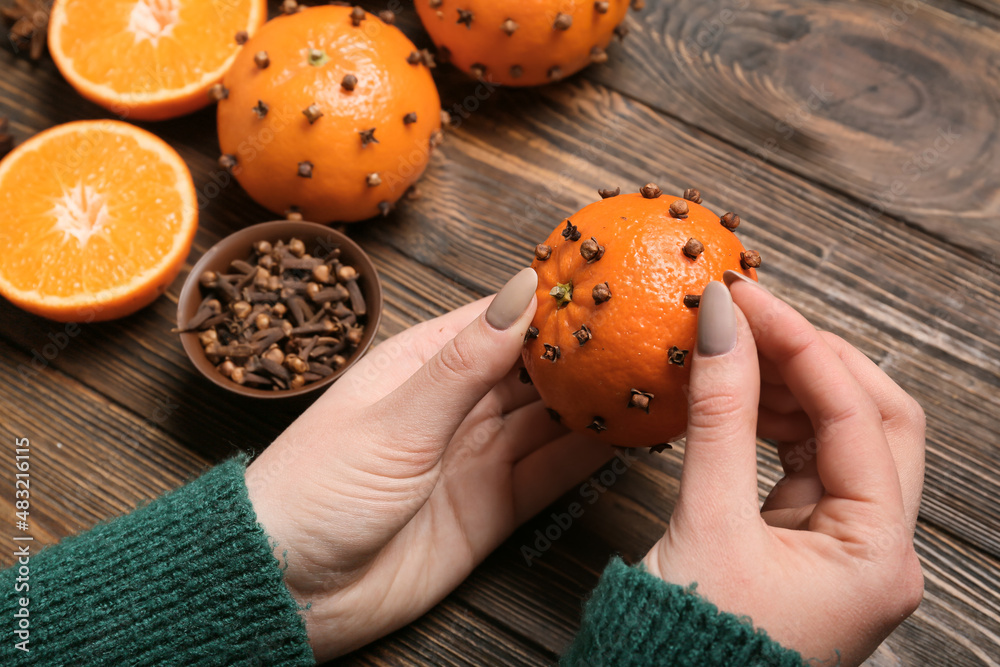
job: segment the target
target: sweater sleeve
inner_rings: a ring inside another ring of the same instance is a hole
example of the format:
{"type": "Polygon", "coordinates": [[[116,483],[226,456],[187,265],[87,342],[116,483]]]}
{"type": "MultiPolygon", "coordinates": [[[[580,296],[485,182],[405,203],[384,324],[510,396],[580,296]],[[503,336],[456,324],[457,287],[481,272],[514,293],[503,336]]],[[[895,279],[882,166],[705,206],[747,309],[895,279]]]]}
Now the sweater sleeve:
{"type": "MultiPolygon", "coordinates": [[[[250,503],[244,480],[245,456],[223,462],[187,484],[131,512],[36,553],[32,549],[26,566],[20,563],[0,573],[5,594],[2,614],[8,628],[0,645],[0,663],[51,665],[263,665],[294,666],[315,664],[298,606],[284,584],[282,570],[250,503]],[[22,598],[28,598],[26,653],[16,646],[24,638],[16,633],[25,623],[16,615],[22,598]],[[19,583],[29,587],[14,592],[19,583]]],[[[32,542],[16,542],[15,555],[19,547],[32,542]]]]}
{"type": "Polygon", "coordinates": [[[763,630],[755,630],[749,620],[724,612],[694,593],[694,589],[669,584],[645,571],[641,566],[629,566],[616,556],[607,567],[585,607],[581,630],[560,662],[561,667],[772,667],[800,667],[805,664],[801,656],[771,640],[763,630]]]}

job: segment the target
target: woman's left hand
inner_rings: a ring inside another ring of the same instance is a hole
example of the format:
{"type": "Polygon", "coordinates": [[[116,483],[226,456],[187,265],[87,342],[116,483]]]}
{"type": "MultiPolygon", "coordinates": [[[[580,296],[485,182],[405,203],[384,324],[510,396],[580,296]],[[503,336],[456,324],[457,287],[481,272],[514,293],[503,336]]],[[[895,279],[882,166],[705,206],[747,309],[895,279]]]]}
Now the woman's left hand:
{"type": "Polygon", "coordinates": [[[248,467],[245,480],[259,521],[274,542],[275,557],[288,564],[284,579],[298,603],[311,605],[304,613],[311,646],[319,662],[347,653],[418,618],[455,588],[513,530],[610,458],[612,449],[587,436],[571,434],[550,418],[533,387],[519,382],[515,368],[535,306],[536,274],[528,268],[516,275],[492,301],[485,299],[414,327],[380,344],[343,376],[248,467]]]}

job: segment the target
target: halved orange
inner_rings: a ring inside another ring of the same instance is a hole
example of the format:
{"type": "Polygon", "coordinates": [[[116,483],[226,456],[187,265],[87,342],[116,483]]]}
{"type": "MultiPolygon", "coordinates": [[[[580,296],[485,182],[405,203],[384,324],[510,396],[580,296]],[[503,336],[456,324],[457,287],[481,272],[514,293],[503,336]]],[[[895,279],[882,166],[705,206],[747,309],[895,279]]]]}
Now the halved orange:
{"type": "Polygon", "coordinates": [[[0,294],[22,309],[58,321],[95,321],[123,317],[151,303],[171,284],[187,257],[197,227],[198,213],[196,194],[190,173],[181,157],[157,136],[122,121],[103,120],[72,122],[49,129],[24,142],[0,162],[0,267],[0,294]]]}
{"type": "Polygon", "coordinates": [[[266,0],[56,0],[51,12],[48,37],[50,54],[64,77],[84,97],[108,109],[123,119],[161,120],[186,114],[208,105],[210,88],[221,80],[240,50],[244,35],[250,36],[266,21],[266,0]]]}

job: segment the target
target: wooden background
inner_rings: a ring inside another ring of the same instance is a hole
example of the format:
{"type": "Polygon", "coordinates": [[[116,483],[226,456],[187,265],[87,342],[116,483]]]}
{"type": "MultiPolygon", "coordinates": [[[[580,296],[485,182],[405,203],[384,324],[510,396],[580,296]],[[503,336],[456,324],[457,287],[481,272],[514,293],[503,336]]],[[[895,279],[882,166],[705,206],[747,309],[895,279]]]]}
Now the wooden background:
{"type": "MultiPolygon", "coordinates": [[[[402,205],[389,219],[358,224],[349,230],[377,262],[387,294],[381,339],[495,290],[531,257],[531,248],[562,218],[595,199],[598,186],[633,190],[650,179],[672,193],[697,185],[711,209],[742,214],[741,238],[764,255],[762,283],[823,327],[856,344],[922,403],[928,416],[927,484],[916,539],[926,574],[926,600],[869,662],[873,665],[997,665],[1000,661],[1000,436],[1000,265],[1000,0],[660,0],[628,18],[629,38],[611,49],[611,60],[557,85],[529,91],[495,90],[475,98],[476,85],[448,66],[436,72],[445,108],[462,110],[419,187],[423,197],[402,205]]],[[[15,435],[32,437],[32,534],[48,544],[155,496],[238,449],[263,448],[305,406],[268,403],[268,410],[217,390],[193,371],[173,334],[176,298],[186,271],[154,306],[119,322],[86,326],[44,371],[24,382],[16,374],[62,327],[0,304],[0,436],[7,447],[15,435]]],[[[577,629],[581,602],[613,551],[635,560],[662,534],[676,495],[682,449],[643,456],[530,568],[519,549],[580,494],[574,490],[513,536],[451,596],[417,623],[341,661],[349,665],[541,665],[553,662],[577,629]]],[[[0,115],[8,115],[18,141],[62,121],[108,116],[73,93],[47,58],[35,65],[0,49],[0,115]]],[[[213,109],[149,127],[181,151],[201,193],[219,174],[213,109]]],[[[207,202],[191,261],[235,228],[272,218],[233,184],[207,202]]],[[[779,477],[775,449],[760,443],[761,494],[779,477]]],[[[400,13],[400,26],[421,46],[430,45],[408,3],[400,13]]],[[[2,493],[0,511],[13,522],[12,493],[2,493]]],[[[9,490],[12,465],[0,466],[9,490]]],[[[373,12],[387,5],[362,2],[373,12]]]]}

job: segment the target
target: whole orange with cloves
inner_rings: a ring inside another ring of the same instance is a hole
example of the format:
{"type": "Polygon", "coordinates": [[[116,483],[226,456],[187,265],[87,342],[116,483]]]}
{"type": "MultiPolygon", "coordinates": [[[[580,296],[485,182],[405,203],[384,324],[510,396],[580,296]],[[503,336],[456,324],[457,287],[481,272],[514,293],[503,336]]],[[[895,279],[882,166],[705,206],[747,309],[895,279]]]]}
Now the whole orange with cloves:
{"type": "Polygon", "coordinates": [[[229,170],[256,202],[277,213],[298,212],[307,220],[351,222],[389,213],[400,197],[420,177],[441,137],[441,103],[430,72],[433,56],[420,50],[393,24],[391,11],[372,16],[359,7],[331,6],[302,7],[288,0],[281,6],[287,14],[269,21],[249,40],[220,85],[212,91],[218,101],[218,130],[221,152],[220,165],[229,170]]]}
{"type": "Polygon", "coordinates": [[[532,266],[538,274],[537,309],[522,354],[526,370],[553,418],[578,431],[591,430],[610,444],[629,447],[654,446],[677,439],[685,433],[687,418],[686,386],[696,337],[699,298],[708,282],[721,280],[725,270],[736,270],[755,280],[760,254],[745,249],[734,232],[741,220],[732,212],[718,216],[702,205],[698,190],[686,189],[683,198],[664,194],[655,184],[648,184],[635,194],[601,190],[602,200],[585,207],[565,221],[536,250],[532,266]]]}
{"type": "MultiPolygon", "coordinates": [[[[630,5],[630,0],[446,0],[416,0],[415,6],[423,24],[437,46],[439,60],[448,61],[476,78],[511,86],[528,86],[544,84],[566,77],[593,63],[604,63],[607,59],[606,49],[614,36],[624,37],[625,29],[622,23],[630,5]]],[[[639,10],[642,4],[640,0],[632,0],[631,4],[639,10]]]]}

